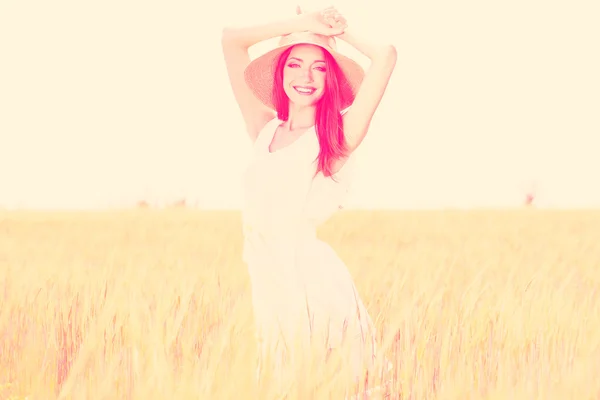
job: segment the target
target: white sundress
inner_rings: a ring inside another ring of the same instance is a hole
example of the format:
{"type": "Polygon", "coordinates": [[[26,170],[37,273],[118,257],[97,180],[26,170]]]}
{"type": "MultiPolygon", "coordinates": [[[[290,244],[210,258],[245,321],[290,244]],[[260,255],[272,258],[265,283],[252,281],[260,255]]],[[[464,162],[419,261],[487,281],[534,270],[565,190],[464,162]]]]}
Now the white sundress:
{"type": "Polygon", "coordinates": [[[339,348],[343,334],[350,349],[351,366],[357,379],[364,365],[362,361],[374,358],[374,333],[373,324],[360,298],[347,268],[331,247],[316,237],[316,228],[339,209],[349,186],[354,157],[350,157],[343,167],[335,176],[336,181],[319,174],[313,178],[320,144],[313,126],[291,144],[271,153],[268,148],[281,121],[275,118],[262,129],[253,146],[253,156],[243,178],[244,200],[243,218],[244,236],[243,258],[248,268],[251,284],[253,308],[259,349],[259,373],[264,359],[269,353],[276,363],[276,371],[280,371],[286,363],[307,355],[309,345],[332,349],[339,348]]]}

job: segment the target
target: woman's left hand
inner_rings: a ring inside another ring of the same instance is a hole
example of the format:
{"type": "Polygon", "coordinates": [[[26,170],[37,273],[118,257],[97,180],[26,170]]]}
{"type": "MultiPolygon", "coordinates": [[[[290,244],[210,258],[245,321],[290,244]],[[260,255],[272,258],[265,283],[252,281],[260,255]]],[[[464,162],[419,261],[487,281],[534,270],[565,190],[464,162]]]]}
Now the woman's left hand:
{"type": "MultiPolygon", "coordinates": [[[[347,22],[345,18],[339,12],[339,11],[334,8],[329,8],[331,9],[326,9],[323,13],[322,17],[323,17],[325,23],[329,24],[333,29],[343,29],[347,26],[347,22]]],[[[301,7],[297,6],[295,13],[299,15],[303,13],[301,7]]]]}
{"type": "Polygon", "coordinates": [[[330,10],[327,10],[324,16],[325,21],[330,24],[333,28],[335,28],[343,26],[347,26],[347,22],[344,16],[338,11],[334,9],[330,10]]]}

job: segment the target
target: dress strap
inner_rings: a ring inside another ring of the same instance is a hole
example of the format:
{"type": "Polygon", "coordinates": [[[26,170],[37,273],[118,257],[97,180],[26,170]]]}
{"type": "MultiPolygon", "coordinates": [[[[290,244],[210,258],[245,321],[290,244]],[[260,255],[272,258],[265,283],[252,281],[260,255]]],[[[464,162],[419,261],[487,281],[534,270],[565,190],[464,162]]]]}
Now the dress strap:
{"type": "Polygon", "coordinates": [[[268,150],[268,146],[269,146],[275,133],[277,126],[281,123],[277,117],[273,118],[273,119],[266,123],[262,130],[259,133],[253,147],[257,151],[268,150]]]}

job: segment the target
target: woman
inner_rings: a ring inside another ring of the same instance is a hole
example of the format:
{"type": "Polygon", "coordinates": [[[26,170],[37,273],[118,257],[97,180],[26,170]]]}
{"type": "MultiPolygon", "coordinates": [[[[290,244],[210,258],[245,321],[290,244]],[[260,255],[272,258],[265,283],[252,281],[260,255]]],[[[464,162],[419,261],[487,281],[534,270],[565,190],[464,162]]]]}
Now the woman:
{"type": "Polygon", "coordinates": [[[358,378],[364,366],[363,360],[374,357],[373,325],[344,264],[330,247],[316,238],[316,228],[339,208],[350,181],[353,153],[363,141],[396,63],[396,51],[392,45],[378,46],[361,41],[348,32],[346,21],[333,6],[317,12],[302,13],[298,7],[296,17],[264,25],[244,28],[227,28],[223,31],[222,44],[230,82],[253,146],[253,158],[244,176],[244,258],[251,278],[252,298],[260,350],[259,369],[264,368],[267,357],[276,363],[275,371],[280,372],[287,363],[305,361],[316,353],[306,348],[332,350],[347,349],[354,375],[358,378]],[[335,38],[342,39],[370,58],[371,64],[366,74],[357,63],[337,52],[335,38]],[[282,36],[279,46],[251,62],[248,53],[249,47],[261,41],[282,36]]]}

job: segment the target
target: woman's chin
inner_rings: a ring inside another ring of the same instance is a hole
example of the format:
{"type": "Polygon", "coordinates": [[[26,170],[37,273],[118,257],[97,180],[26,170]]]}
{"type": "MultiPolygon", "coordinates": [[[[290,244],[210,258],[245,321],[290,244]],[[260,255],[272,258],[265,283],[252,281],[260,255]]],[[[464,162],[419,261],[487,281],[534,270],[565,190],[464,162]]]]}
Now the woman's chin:
{"type": "Polygon", "coordinates": [[[292,98],[290,98],[290,102],[294,104],[295,106],[300,107],[315,107],[318,101],[318,98],[314,96],[295,96],[292,98]]]}

